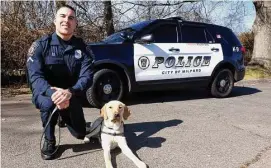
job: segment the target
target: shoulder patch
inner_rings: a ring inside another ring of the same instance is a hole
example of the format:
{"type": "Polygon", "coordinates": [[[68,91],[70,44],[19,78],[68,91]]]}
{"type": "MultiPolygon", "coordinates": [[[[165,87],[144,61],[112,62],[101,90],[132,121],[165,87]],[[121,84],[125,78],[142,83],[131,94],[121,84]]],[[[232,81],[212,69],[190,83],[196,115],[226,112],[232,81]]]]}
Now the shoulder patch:
{"type": "Polygon", "coordinates": [[[39,46],[39,43],[37,42],[33,42],[30,48],[29,48],[27,56],[29,57],[33,55],[36,50],[39,46]]]}

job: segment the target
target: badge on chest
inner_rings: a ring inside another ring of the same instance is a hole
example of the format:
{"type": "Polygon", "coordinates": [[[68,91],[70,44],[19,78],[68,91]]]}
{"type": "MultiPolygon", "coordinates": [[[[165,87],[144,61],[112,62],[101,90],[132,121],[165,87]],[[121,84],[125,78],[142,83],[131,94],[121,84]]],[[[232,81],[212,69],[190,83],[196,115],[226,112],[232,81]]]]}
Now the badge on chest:
{"type": "Polygon", "coordinates": [[[75,50],[75,57],[76,59],[80,59],[82,57],[82,53],[81,50],[75,50]]]}

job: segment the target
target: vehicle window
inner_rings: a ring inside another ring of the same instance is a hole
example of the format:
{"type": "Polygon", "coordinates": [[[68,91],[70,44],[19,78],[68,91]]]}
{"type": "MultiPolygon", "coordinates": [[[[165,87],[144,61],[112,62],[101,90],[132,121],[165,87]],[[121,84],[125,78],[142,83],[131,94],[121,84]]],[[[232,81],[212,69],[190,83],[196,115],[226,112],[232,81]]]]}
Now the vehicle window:
{"type": "Polygon", "coordinates": [[[228,29],[225,28],[220,30],[223,30],[221,31],[223,40],[225,40],[225,42],[233,46],[236,46],[241,45],[240,41],[238,39],[232,31],[228,29]]]}
{"type": "Polygon", "coordinates": [[[186,26],[182,26],[181,30],[182,36],[182,42],[185,43],[205,43],[207,42],[205,29],[202,27],[186,26]]]}
{"type": "Polygon", "coordinates": [[[214,40],[210,33],[208,33],[210,32],[205,30],[206,34],[206,36],[208,43],[213,43],[214,41],[214,40]]]}
{"type": "Polygon", "coordinates": [[[152,33],[154,38],[154,42],[157,43],[177,43],[178,39],[177,36],[178,38],[177,30],[178,32],[177,25],[171,24],[162,24],[155,28],[149,33],[152,33]]]}

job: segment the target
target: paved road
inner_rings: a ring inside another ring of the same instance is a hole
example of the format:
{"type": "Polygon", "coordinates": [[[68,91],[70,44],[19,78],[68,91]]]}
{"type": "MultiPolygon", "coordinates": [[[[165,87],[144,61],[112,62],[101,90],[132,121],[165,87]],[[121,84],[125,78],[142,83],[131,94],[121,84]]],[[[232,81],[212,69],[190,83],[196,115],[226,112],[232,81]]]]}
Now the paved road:
{"type": "MultiPolygon", "coordinates": [[[[253,81],[238,83],[233,92],[231,98],[219,99],[212,98],[204,91],[199,90],[183,91],[172,91],[167,93],[157,92],[151,92],[131,95],[126,102],[133,113],[127,124],[127,134],[129,143],[134,152],[145,162],[152,168],[239,168],[271,168],[271,80],[262,82],[258,81],[253,81]]],[[[81,141],[74,138],[70,135],[66,128],[61,128],[61,138],[60,155],[55,161],[44,161],[40,159],[39,143],[42,129],[40,120],[39,113],[31,103],[29,95],[22,95],[11,99],[2,99],[1,126],[1,147],[2,167],[8,168],[25,167],[29,168],[46,167],[70,168],[79,167],[87,167],[94,168],[104,167],[103,155],[100,147],[98,143],[85,144],[81,141]]],[[[114,150],[112,158],[114,164],[119,168],[134,168],[133,163],[122,154],[119,150],[114,150]]],[[[87,121],[91,121],[98,116],[100,110],[93,108],[84,108],[87,121]]]]}

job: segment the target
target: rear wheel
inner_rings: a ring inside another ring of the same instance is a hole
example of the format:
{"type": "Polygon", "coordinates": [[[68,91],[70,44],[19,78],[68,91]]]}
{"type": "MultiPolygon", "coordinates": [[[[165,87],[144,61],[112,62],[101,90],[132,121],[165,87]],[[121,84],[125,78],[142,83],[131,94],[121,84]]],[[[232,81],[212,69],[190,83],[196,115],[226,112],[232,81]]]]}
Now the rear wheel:
{"type": "Polygon", "coordinates": [[[93,85],[87,90],[86,95],[88,101],[92,106],[100,108],[101,107],[106,103],[111,100],[119,100],[123,97],[124,93],[124,84],[121,77],[120,76],[117,72],[109,69],[101,69],[94,74],[93,85]]]}
{"type": "Polygon", "coordinates": [[[233,88],[234,82],[233,76],[232,72],[228,69],[222,69],[217,73],[213,81],[212,80],[211,88],[211,92],[212,96],[216,97],[221,98],[227,97],[231,92],[233,88]]]}

